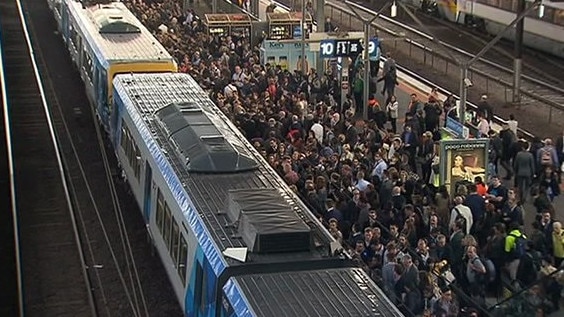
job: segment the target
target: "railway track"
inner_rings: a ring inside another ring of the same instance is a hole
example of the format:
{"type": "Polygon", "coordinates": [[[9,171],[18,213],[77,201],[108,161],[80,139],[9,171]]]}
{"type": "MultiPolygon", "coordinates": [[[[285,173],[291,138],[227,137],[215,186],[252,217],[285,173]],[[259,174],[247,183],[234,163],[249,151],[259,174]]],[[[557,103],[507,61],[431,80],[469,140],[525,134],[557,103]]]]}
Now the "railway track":
{"type": "Polygon", "coordinates": [[[7,102],[9,106],[13,152],[16,203],[19,225],[19,242],[21,253],[21,266],[23,291],[22,296],[25,315],[30,316],[91,316],[96,315],[90,284],[82,251],[80,238],[64,173],[64,168],[55,138],[54,125],[58,123],[52,119],[48,109],[38,72],[34,65],[30,44],[19,1],[11,0],[0,3],[0,18],[3,35],[3,47],[7,102]]]}
{"type": "MultiPolygon", "coordinates": [[[[417,8],[411,7],[418,19],[430,29],[444,42],[450,45],[458,47],[471,54],[476,54],[490,41],[495,37],[477,29],[458,24],[433,16],[423,13],[417,8]],[[464,41],[459,40],[464,37],[464,41]]],[[[564,80],[560,74],[564,69],[563,60],[545,53],[525,47],[523,47],[523,74],[551,85],[558,86],[562,86],[564,80]]],[[[484,58],[502,66],[508,69],[512,69],[514,56],[514,43],[505,39],[501,39],[500,41],[484,54],[484,58]]],[[[406,14],[400,10],[394,20],[410,26],[414,28],[419,28],[416,22],[406,14]]],[[[354,2],[361,6],[366,7],[374,11],[379,11],[385,4],[381,2],[356,0],[354,2]]],[[[384,12],[384,15],[388,16],[388,12],[384,12]]]]}
{"type": "Polygon", "coordinates": [[[14,220],[13,216],[14,212],[11,186],[13,183],[13,179],[11,171],[11,165],[10,142],[9,133],[6,127],[9,127],[9,122],[6,114],[8,110],[6,106],[4,71],[2,62],[3,58],[2,49],[2,31],[0,28],[0,98],[2,106],[2,111],[0,111],[0,145],[0,210],[4,211],[0,213],[0,279],[3,285],[0,294],[0,316],[15,316],[19,313],[18,292],[18,274],[15,249],[14,220]]]}
{"type": "MultiPolygon", "coordinates": [[[[90,284],[88,290],[93,298],[93,306],[97,309],[85,313],[74,311],[68,316],[177,316],[181,314],[178,303],[158,257],[154,256],[147,238],[146,227],[136,203],[121,181],[115,182],[116,161],[112,149],[104,144],[104,135],[95,119],[92,108],[86,96],[81,78],[71,62],[68,52],[58,32],[56,23],[46,1],[20,0],[27,21],[27,29],[32,42],[34,55],[43,85],[42,94],[48,102],[62,162],[65,168],[68,191],[84,256],[84,261],[90,284]]],[[[56,313],[51,315],[59,317],[63,314],[56,313]]],[[[43,312],[38,316],[49,316],[43,312]]],[[[49,283],[48,279],[39,283],[49,283]]]]}

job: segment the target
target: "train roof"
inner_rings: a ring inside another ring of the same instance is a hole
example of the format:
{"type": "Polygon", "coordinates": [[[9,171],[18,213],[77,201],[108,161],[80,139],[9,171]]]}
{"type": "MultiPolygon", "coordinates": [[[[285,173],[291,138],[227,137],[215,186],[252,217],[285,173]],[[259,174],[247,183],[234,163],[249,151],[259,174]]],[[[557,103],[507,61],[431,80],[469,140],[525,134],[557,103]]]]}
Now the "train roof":
{"type": "Polygon", "coordinates": [[[396,306],[392,304],[386,296],[360,268],[342,268],[336,269],[246,275],[231,277],[223,288],[237,316],[247,315],[242,312],[249,307],[253,310],[250,315],[261,317],[271,317],[282,316],[291,317],[316,316],[320,317],[324,316],[331,317],[337,316],[350,317],[384,316],[388,317],[403,316],[396,306]]]}
{"type": "Polygon", "coordinates": [[[309,210],[276,173],[213,102],[192,77],[179,73],[164,73],[160,74],[124,74],[116,76],[114,83],[116,104],[122,103],[146,143],[165,178],[185,216],[185,224],[192,227],[209,258],[221,258],[222,265],[233,266],[246,262],[251,263],[276,263],[327,259],[331,245],[335,241],[309,210]],[[237,248],[249,249],[248,258],[239,261],[220,254],[227,250],[241,250],[237,248]],[[197,147],[203,154],[194,150],[190,145],[205,142],[195,136],[215,136],[219,149],[203,144],[197,147]],[[210,162],[203,173],[193,167],[194,157],[206,156],[210,162]],[[170,111],[183,113],[175,120],[162,120],[170,111]],[[216,172],[213,161],[230,166],[233,172],[223,169],[216,172]],[[241,171],[234,162],[243,161],[245,166],[241,171]],[[215,246],[211,249],[205,246],[212,241],[215,246]],[[224,157],[223,161],[211,157],[215,155],[224,157]],[[220,153],[214,154],[217,149],[220,153]]]}
{"type": "Polygon", "coordinates": [[[80,2],[72,0],[66,0],[65,3],[76,22],[100,61],[107,66],[112,63],[121,62],[172,62],[173,58],[162,45],[153,35],[129,10],[122,2],[114,2],[107,4],[100,4],[84,8],[80,2]]]}

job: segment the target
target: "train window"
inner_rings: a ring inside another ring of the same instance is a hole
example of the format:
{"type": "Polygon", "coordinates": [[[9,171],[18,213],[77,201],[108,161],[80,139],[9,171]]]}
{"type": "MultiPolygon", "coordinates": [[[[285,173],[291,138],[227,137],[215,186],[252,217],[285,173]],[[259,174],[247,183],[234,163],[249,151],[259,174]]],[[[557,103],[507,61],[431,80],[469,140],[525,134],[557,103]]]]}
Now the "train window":
{"type": "Polygon", "coordinates": [[[69,27],[70,34],[70,38],[72,45],[72,46],[75,51],[78,51],[78,34],[73,25],[71,23],[69,27]]]}
{"type": "Polygon", "coordinates": [[[131,135],[132,134],[128,133],[128,140],[126,150],[126,152],[128,160],[130,166],[133,167],[133,158],[134,154],[133,149],[133,144],[132,140],[131,135]]]}
{"type": "Polygon", "coordinates": [[[516,6],[515,8],[516,1],[512,0],[500,0],[499,3],[498,7],[504,10],[515,12],[516,6]]]}
{"type": "Polygon", "coordinates": [[[127,127],[125,124],[124,120],[122,120],[122,125],[120,145],[122,148],[123,149],[125,150],[127,139],[127,127]]]}
{"type": "Polygon", "coordinates": [[[157,196],[157,203],[156,218],[156,222],[157,226],[161,233],[162,235],[163,230],[164,216],[164,212],[165,206],[164,197],[160,189],[158,189],[157,196]]]}
{"type": "Polygon", "coordinates": [[[203,296],[204,292],[203,287],[202,289],[203,283],[203,270],[202,266],[200,262],[196,261],[196,275],[194,300],[195,302],[195,307],[201,308],[203,305],[204,300],[202,299],[206,296],[203,296]]]}
{"type": "MultiPolygon", "coordinates": [[[[208,274],[205,266],[204,266],[202,271],[202,275],[201,294],[200,292],[201,298],[199,302],[200,304],[200,310],[205,316],[206,311],[206,307],[207,299],[206,301],[208,290],[208,274]]],[[[205,258],[204,261],[205,263],[205,258]]]]}
{"type": "Polygon", "coordinates": [[[169,245],[171,237],[170,235],[171,231],[171,227],[172,217],[171,212],[167,204],[165,204],[165,210],[164,225],[163,236],[165,244],[167,247],[169,245]]]}
{"type": "MultiPolygon", "coordinates": [[[[537,9],[533,9],[533,10],[529,12],[526,16],[530,18],[538,19],[538,11],[537,9]]],[[[526,9],[529,9],[532,5],[532,3],[527,2],[526,5],[526,9]]]]}
{"type": "MultiPolygon", "coordinates": [[[[553,22],[556,10],[555,9],[550,7],[544,6],[544,13],[542,17],[540,19],[546,22],[551,23],[553,22]]],[[[538,18],[539,11],[538,11],[539,9],[538,8],[535,12],[538,18]]]]}
{"type": "Polygon", "coordinates": [[[181,233],[180,236],[180,246],[178,258],[178,273],[183,284],[185,287],[186,279],[186,272],[187,250],[187,244],[185,239],[183,235],[181,233]]]}
{"type": "Polygon", "coordinates": [[[90,83],[92,83],[94,69],[92,60],[88,53],[86,49],[84,49],[83,52],[83,69],[84,69],[90,83]]]}
{"type": "Polygon", "coordinates": [[[554,24],[562,26],[564,26],[564,10],[560,9],[559,9],[555,11],[554,16],[554,24]]]}
{"type": "Polygon", "coordinates": [[[486,3],[491,6],[498,7],[500,7],[500,0],[487,0],[486,3]]]}
{"type": "Polygon", "coordinates": [[[179,236],[180,235],[178,223],[173,219],[172,224],[172,230],[171,241],[169,245],[169,251],[171,255],[173,262],[175,266],[176,267],[178,263],[178,256],[179,236]]]}
{"type": "Polygon", "coordinates": [[[134,160],[132,166],[133,166],[136,179],[139,180],[140,178],[142,161],[141,157],[141,153],[137,145],[134,142],[135,151],[135,155],[134,160]]]}

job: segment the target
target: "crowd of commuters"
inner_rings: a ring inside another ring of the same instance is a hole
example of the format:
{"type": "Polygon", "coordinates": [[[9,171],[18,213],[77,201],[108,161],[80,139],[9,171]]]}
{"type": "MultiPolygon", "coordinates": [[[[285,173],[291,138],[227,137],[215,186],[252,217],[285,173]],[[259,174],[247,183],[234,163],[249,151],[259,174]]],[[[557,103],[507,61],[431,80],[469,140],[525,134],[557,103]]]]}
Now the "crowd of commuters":
{"type": "MultiPolygon", "coordinates": [[[[364,83],[358,75],[345,104],[341,105],[337,80],[330,73],[318,74],[312,69],[307,74],[287,71],[276,65],[261,65],[257,48],[251,45],[248,38],[211,37],[193,11],[182,12],[180,0],[130,0],[126,3],[178,60],[180,71],[188,73],[198,80],[225,114],[236,124],[267,161],[304,200],[346,250],[372,277],[407,315],[442,316],[478,316],[486,294],[499,297],[503,285],[514,292],[527,288],[528,300],[538,317],[559,309],[560,285],[551,277],[538,284],[540,273],[560,266],[564,258],[564,229],[556,220],[552,201],[560,192],[560,166],[564,158],[562,136],[554,144],[550,139],[527,142],[519,139],[514,118],[498,133],[490,129],[493,111],[485,95],[479,105],[478,132],[490,139],[489,160],[491,179],[476,178],[475,182],[460,182],[452,193],[438,182],[440,123],[454,103],[452,96],[442,101],[435,89],[423,101],[414,93],[404,114],[393,92],[397,82],[392,55],[370,85],[372,97],[365,102],[357,93],[364,83]],[[538,216],[526,236],[523,204],[529,198],[533,203],[538,216]],[[360,120],[358,114],[363,107],[369,107],[369,120],[360,120]],[[374,96],[377,92],[385,94],[387,103],[380,105],[374,96]],[[506,186],[502,180],[514,179],[514,186],[506,186]]],[[[352,63],[351,74],[359,73],[357,64],[352,63]]]]}

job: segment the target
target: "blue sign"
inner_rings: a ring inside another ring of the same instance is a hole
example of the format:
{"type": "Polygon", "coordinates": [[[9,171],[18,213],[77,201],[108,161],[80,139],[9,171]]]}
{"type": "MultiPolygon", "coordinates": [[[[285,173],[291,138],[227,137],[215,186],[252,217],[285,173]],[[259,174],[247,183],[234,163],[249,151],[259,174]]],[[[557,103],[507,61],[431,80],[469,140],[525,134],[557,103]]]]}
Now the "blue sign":
{"type": "Polygon", "coordinates": [[[372,61],[377,61],[380,59],[381,51],[380,53],[379,39],[377,38],[371,38],[369,42],[368,51],[369,55],[369,59],[372,61]]]}
{"type": "MultiPolygon", "coordinates": [[[[350,57],[360,54],[364,49],[363,45],[360,39],[329,39],[320,41],[320,53],[322,58],[350,57]]],[[[379,46],[379,42],[378,38],[373,38],[369,40],[368,47],[369,58],[379,58],[380,52],[379,46]]]]}
{"type": "Polygon", "coordinates": [[[294,26],[293,33],[293,38],[296,39],[300,39],[302,35],[302,31],[301,26],[296,26],[295,28],[294,26]]]}
{"type": "Polygon", "coordinates": [[[446,122],[446,128],[457,138],[462,138],[464,133],[464,125],[458,121],[448,116],[447,115],[446,122]]]}

